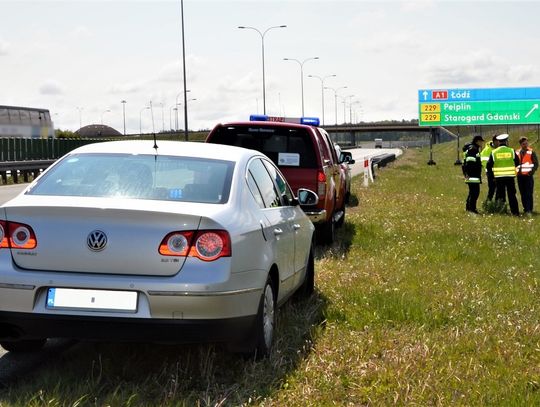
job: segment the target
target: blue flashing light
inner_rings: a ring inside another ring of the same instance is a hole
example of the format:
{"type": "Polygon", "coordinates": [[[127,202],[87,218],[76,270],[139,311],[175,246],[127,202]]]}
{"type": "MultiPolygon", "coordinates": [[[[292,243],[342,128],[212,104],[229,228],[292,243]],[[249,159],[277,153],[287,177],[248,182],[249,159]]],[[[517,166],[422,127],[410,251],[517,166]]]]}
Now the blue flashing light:
{"type": "Polygon", "coordinates": [[[315,117],[302,117],[300,121],[301,124],[309,125],[314,126],[318,126],[320,125],[320,121],[319,118],[315,117]]]}
{"type": "Polygon", "coordinates": [[[314,126],[319,126],[320,122],[319,118],[315,117],[308,117],[296,118],[288,117],[272,116],[256,114],[252,114],[250,117],[250,121],[268,121],[273,122],[294,123],[307,125],[314,126]]]}
{"type": "Polygon", "coordinates": [[[250,116],[250,121],[268,121],[268,117],[267,115],[253,114],[251,115],[250,116]]]}

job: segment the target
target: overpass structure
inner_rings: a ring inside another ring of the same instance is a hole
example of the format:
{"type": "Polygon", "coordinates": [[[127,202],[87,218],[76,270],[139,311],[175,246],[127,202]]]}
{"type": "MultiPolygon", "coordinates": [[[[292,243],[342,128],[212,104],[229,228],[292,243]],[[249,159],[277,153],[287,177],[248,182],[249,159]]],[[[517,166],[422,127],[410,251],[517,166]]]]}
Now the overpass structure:
{"type": "Polygon", "coordinates": [[[333,126],[324,126],[324,128],[329,134],[334,142],[341,144],[354,146],[359,144],[362,141],[371,141],[376,138],[381,138],[385,140],[398,140],[402,139],[422,141],[422,144],[437,143],[452,140],[458,136],[442,126],[427,127],[409,123],[361,123],[359,124],[348,124],[333,126]]]}

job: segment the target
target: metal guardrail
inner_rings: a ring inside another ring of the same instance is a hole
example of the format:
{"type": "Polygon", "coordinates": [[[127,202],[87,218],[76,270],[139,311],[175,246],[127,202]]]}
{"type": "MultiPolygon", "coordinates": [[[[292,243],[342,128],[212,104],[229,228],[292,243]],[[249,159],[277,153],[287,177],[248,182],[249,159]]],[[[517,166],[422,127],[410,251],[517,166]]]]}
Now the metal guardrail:
{"type": "Polygon", "coordinates": [[[40,139],[18,138],[0,138],[0,177],[2,184],[8,184],[8,178],[11,177],[14,183],[18,183],[21,176],[26,183],[30,180],[30,176],[36,177],[59,158],[76,148],[88,144],[99,142],[109,141],[109,139],[40,139]]]}
{"type": "Polygon", "coordinates": [[[29,182],[31,176],[34,178],[38,176],[44,170],[54,163],[55,159],[49,160],[39,160],[17,161],[0,162],[0,177],[3,184],[8,184],[8,176],[11,176],[15,184],[19,182],[19,178],[22,177],[24,182],[29,182]]]}

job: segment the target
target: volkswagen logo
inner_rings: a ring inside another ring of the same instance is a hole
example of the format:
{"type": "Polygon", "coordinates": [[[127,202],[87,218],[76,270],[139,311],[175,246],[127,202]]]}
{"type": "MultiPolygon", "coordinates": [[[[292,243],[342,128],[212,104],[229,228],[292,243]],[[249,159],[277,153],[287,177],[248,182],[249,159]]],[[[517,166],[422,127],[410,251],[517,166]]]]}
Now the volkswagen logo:
{"type": "Polygon", "coordinates": [[[87,244],[90,250],[97,252],[104,250],[107,244],[107,238],[106,234],[102,231],[98,230],[94,230],[88,235],[87,240],[87,244]]]}

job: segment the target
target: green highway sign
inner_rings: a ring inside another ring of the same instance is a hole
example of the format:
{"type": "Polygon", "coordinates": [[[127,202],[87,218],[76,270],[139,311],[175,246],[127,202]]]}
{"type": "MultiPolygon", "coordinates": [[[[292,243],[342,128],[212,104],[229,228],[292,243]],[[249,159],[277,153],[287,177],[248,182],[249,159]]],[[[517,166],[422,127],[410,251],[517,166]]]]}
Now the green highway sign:
{"type": "Polygon", "coordinates": [[[540,124],[540,88],[499,88],[497,89],[473,89],[423,90],[419,91],[419,126],[479,125],[524,124],[540,124]]]}

